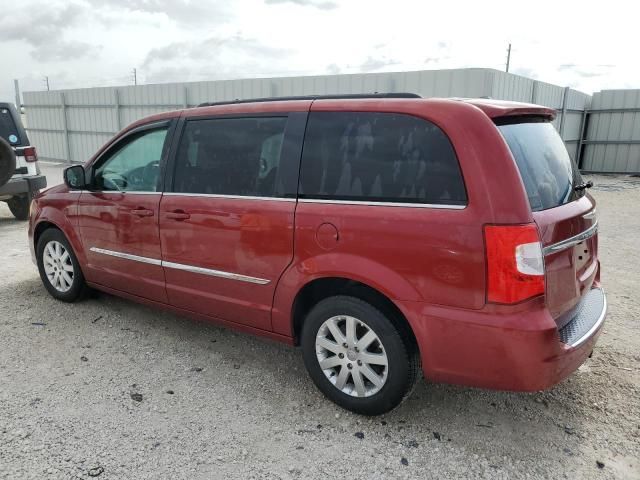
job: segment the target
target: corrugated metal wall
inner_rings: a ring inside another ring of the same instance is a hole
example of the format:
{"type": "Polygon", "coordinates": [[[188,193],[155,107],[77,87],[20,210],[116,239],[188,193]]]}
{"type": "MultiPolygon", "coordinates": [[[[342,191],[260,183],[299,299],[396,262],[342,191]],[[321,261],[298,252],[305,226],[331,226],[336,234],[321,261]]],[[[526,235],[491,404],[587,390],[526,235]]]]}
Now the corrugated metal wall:
{"type": "Polygon", "coordinates": [[[414,92],[426,97],[488,97],[537,103],[555,108],[559,111],[556,126],[563,134],[572,155],[576,152],[575,140],[579,136],[581,112],[591,99],[588,95],[561,87],[490,69],[459,69],[407,72],[310,76],[199,82],[84,89],[44,92],[24,92],[24,98],[30,137],[43,159],[82,162],[86,160],[116,132],[137,119],[154,113],[198,105],[198,103],[238,99],[300,95],[387,92],[414,92]],[[568,108],[563,118],[563,105],[568,108]]]}
{"type": "Polygon", "coordinates": [[[589,171],[619,173],[640,173],[640,90],[604,90],[594,95],[587,128],[582,161],[582,170],[589,171]]]}
{"type": "Polygon", "coordinates": [[[493,89],[490,97],[501,99],[525,102],[548,106],[557,110],[558,114],[554,122],[566,144],[569,153],[574,160],[576,159],[580,148],[579,141],[584,120],[584,111],[590,106],[591,96],[582,92],[535,80],[498,71],[494,71],[493,89]]]}

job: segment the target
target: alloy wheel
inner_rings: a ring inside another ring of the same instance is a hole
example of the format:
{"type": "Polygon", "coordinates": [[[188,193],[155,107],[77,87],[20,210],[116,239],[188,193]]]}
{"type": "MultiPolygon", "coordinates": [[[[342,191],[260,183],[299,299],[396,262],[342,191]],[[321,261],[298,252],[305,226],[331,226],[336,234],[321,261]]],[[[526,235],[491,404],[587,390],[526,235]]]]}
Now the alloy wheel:
{"type": "Polygon", "coordinates": [[[354,317],[345,315],[339,315],[327,319],[320,327],[316,336],[316,353],[319,364],[327,379],[339,390],[348,395],[355,397],[369,397],[379,392],[386,382],[388,374],[388,359],[383,345],[377,334],[364,322],[354,317]]]}
{"type": "Polygon", "coordinates": [[[62,243],[52,240],[45,245],[43,252],[43,265],[47,278],[52,286],[58,291],[63,293],[68,291],[72,287],[74,278],[74,267],[69,252],[62,243]]]}

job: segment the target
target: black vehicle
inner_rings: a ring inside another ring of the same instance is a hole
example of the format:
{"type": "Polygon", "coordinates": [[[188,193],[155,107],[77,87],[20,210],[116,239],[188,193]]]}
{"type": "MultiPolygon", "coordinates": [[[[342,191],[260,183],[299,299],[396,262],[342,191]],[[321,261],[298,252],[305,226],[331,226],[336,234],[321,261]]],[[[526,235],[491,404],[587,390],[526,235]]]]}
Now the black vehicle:
{"type": "Polygon", "coordinates": [[[30,143],[19,114],[13,104],[0,102],[0,201],[6,202],[13,215],[20,220],[27,220],[29,215],[29,206],[34,193],[41,189],[46,187],[46,177],[40,174],[36,149],[30,143]]]}

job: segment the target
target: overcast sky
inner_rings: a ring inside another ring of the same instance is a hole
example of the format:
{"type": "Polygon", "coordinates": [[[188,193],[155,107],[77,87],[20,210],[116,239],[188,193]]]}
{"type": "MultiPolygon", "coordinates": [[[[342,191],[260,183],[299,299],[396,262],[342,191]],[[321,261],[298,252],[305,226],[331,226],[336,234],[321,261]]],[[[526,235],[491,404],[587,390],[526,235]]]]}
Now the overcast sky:
{"type": "Polygon", "coordinates": [[[301,0],[17,0],[0,0],[4,21],[0,29],[0,100],[14,100],[13,78],[20,79],[22,91],[45,89],[43,78],[47,74],[52,89],[133,84],[132,69],[137,67],[139,83],[153,83],[257,77],[475,67],[504,68],[507,44],[513,42],[511,72],[588,92],[614,88],[640,88],[640,73],[637,7],[630,1],[569,2],[560,0],[528,2],[509,1],[301,0]]]}

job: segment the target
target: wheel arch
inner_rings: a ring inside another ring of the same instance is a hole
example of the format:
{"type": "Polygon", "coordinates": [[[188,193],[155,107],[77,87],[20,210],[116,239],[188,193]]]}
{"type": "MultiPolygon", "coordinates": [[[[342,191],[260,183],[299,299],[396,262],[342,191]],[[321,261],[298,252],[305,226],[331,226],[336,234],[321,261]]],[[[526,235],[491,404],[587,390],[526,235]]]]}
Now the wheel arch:
{"type": "Polygon", "coordinates": [[[46,208],[40,213],[33,229],[33,247],[36,252],[38,241],[44,231],[54,228],[62,232],[71,245],[75,254],[78,259],[83,270],[86,263],[86,257],[82,243],[76,230],[71,223],[68,218],[53,208],[46,208]]]}
{"type": "Polygon", "coordinates": [[[47,220],[40,221],[35,227],[33,234],[33,242],[34,248],[37,248],[38,241],[45,230],[50,229],[57,229],[61,231],[63,230],[54,223],[47,220]]]}
{"type": "Polygon", "coordinates": [[[404,340],[408,342],[408,346],[419,353],[419,347],[413,330],[403,311],[386,295],[374,287],[360,281],[345,277],[333,276],[317,278],[308,282],[299,289],[293,301],[291,308],[291,329],[294,344],[299,345],[301,332],[305,317],[308,313],[318,302],[329,297],[339,295],[351,296],[367,302],[380,311],[395,324],[401,333],[404,340]]]}

